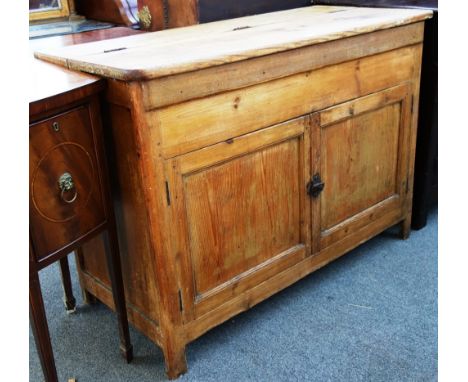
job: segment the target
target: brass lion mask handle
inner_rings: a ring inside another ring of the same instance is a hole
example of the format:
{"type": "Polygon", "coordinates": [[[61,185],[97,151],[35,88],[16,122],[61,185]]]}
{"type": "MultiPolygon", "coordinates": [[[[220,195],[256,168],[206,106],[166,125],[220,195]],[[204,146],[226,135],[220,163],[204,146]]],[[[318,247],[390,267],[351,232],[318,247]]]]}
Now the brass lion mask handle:
{"type": "Polygon", "coordinates": [[[60,196],[63,201],[68,204],[69,204],[73,203],[76,199],[78,195],[73,179],[70,173],[66,172],[64,172],[59,178],[58,180],[58,184],[61,191],[60,196]],[[71,198],[66,196],[71,195],[71,198]]]}

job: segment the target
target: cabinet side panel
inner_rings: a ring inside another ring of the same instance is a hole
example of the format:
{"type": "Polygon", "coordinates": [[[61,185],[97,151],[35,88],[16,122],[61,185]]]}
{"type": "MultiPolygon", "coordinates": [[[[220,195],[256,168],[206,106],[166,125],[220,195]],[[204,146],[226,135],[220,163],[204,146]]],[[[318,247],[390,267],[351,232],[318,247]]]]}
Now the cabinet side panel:
{"type": "MultiPolygon", "coordinates": [[[[149,238],[147,217],[144,197],[142,191],[140,175],[137,170],[138,152],[132,134],[132,121],[130,111],[124,107],[113,105],[109,105],[115,151],[114,160],[109,163],[110,170],[117,173],[119,189],[114,191],[116,220],[119,233],[119,241],[126,296],[128,303],[150,319],[159,322],[159,309],[156,279],[149,238]]],[[[110,286],[105,266],[104,248],[101,237],[83,246],[82,270],[97,279],[106,286],[110,286]]]]}

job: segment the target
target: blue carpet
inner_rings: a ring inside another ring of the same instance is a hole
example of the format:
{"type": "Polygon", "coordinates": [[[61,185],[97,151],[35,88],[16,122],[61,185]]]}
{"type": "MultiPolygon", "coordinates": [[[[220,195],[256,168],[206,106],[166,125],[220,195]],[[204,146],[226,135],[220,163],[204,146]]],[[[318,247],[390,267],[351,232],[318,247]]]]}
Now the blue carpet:
{"type": "MultiPolygon", "coordinates": [[[[398,382],[437,381],[437,210],[429,216],[428,226],[419,231],[413,231],[409,240],[401,241],[392,228],[343,257],[240,315],[215,328],[188,346],[187,350],[188,372],[178,381],[347,381],[398,382]]],[[[166,380],[162,354],[158,347],[136,330],[130,330],[136,356],[132,364],[126,365],[119,353],[116,321],[112,312],[104,305],[84,306],[79,291],[75,266],[71,268],[78,308],[75,314],[67,315],[63,305],[58,264],[43,270],[40,275],[60,382],[75,376],[78,382],[150,382],[166,380]]],[[[30,380],[35,382],[43,380],[33,338],[30,333],[30,380]]]]}

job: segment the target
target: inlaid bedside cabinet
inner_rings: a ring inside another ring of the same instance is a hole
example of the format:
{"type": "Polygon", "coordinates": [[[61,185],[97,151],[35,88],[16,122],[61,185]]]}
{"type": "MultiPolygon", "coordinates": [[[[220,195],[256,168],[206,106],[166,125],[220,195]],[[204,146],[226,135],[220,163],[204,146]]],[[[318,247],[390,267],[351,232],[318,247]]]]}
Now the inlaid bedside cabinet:
{"type": "MultiPolygon", "coordinates": [[[[110,112],[120,195],[117,223],[122,244],[123,273],[128,280],[129,319],[163,350],[168,377],[174,378],[186,371],[185,346],[208,330],[274,294],[397,223],[405,239],[410,232],[417,119],[424,22],[433,12],[420,10],[313,6],[192,26],[85,45],[36,51],[36,57],[107,78],[107,100],[110,112]]],[[[101,275],[100,266],[104,261],[101,237],[83,245],[82,275],[86,289],[106,301],[110,288],[101,275]]]]}
{"type": "MultiPolygon", "coordinates": [[[[106,236],[105,267],[109,274],[113,296],[112,303],[117,315],[120,338],[120,349],[125,359],[130,362],[133,356],[129,333],[117,233],[108,179],[99,98],[105,87],[105,83],[97,77],[72,72],[59,67],[32,59],[30,66],[32,77],[30,92],[29,159],[29,179],[30,183],[29,202],[29,248],[29,269],[30,277],[29,288],[30,320],[42,368],[47,382],[57,382],[57,375],[40,286],[38,271],[59,260],[67,310],[73,310],[75,306],[68,266],[67,255],[74,250],[79,250],[82,244],[101,233],[106,236]]],[[[110,38],[129,34],[125,29],[97,33],[88,33],[75,39],[83,41],[106,36],[110,38]]],[[[33,47],[39,44],[62,45],[73,40],[73,36],[65,36],[32,43],[33,47]]]]}

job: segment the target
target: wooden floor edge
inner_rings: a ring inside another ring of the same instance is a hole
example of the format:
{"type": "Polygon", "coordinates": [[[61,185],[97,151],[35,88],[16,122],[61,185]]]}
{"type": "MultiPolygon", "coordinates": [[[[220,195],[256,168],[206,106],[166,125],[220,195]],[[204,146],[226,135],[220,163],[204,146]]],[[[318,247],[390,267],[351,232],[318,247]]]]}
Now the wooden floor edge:
{"type": "MultiPolygon", "coordinates": [[[[157,321],[151,319],[127,301],[127,309],[128,319],[134,326],[138,330],[159,346],[162,344],[162,336],[161,329],[157,321]]],[[[107,306],[114,311],[114,305],[111,291],[108,287],[85,271],[81,271],[81,275],[85,289],[90,293],[96,297],[107,306]]]]}
{"type": "Polygon", "coordinates": [[[316,255],[310,256],[292,267],[267,280],[255,287],[243,293],[238,297],[225,303],[219,307],[196,320],[186,324],[181,332],[185,332],[185,339],[187,343],[191,342],[216,326],[226,321],[236,315],[245,311],[276,293],[282,290],[315,271],[347,253],[387,229],[403,220],[401,215],[396,216],[392,211],[374,222],[370,225],[364,227],[355,233],[344,238],[340,241],[326,248],[316,255]]]}

